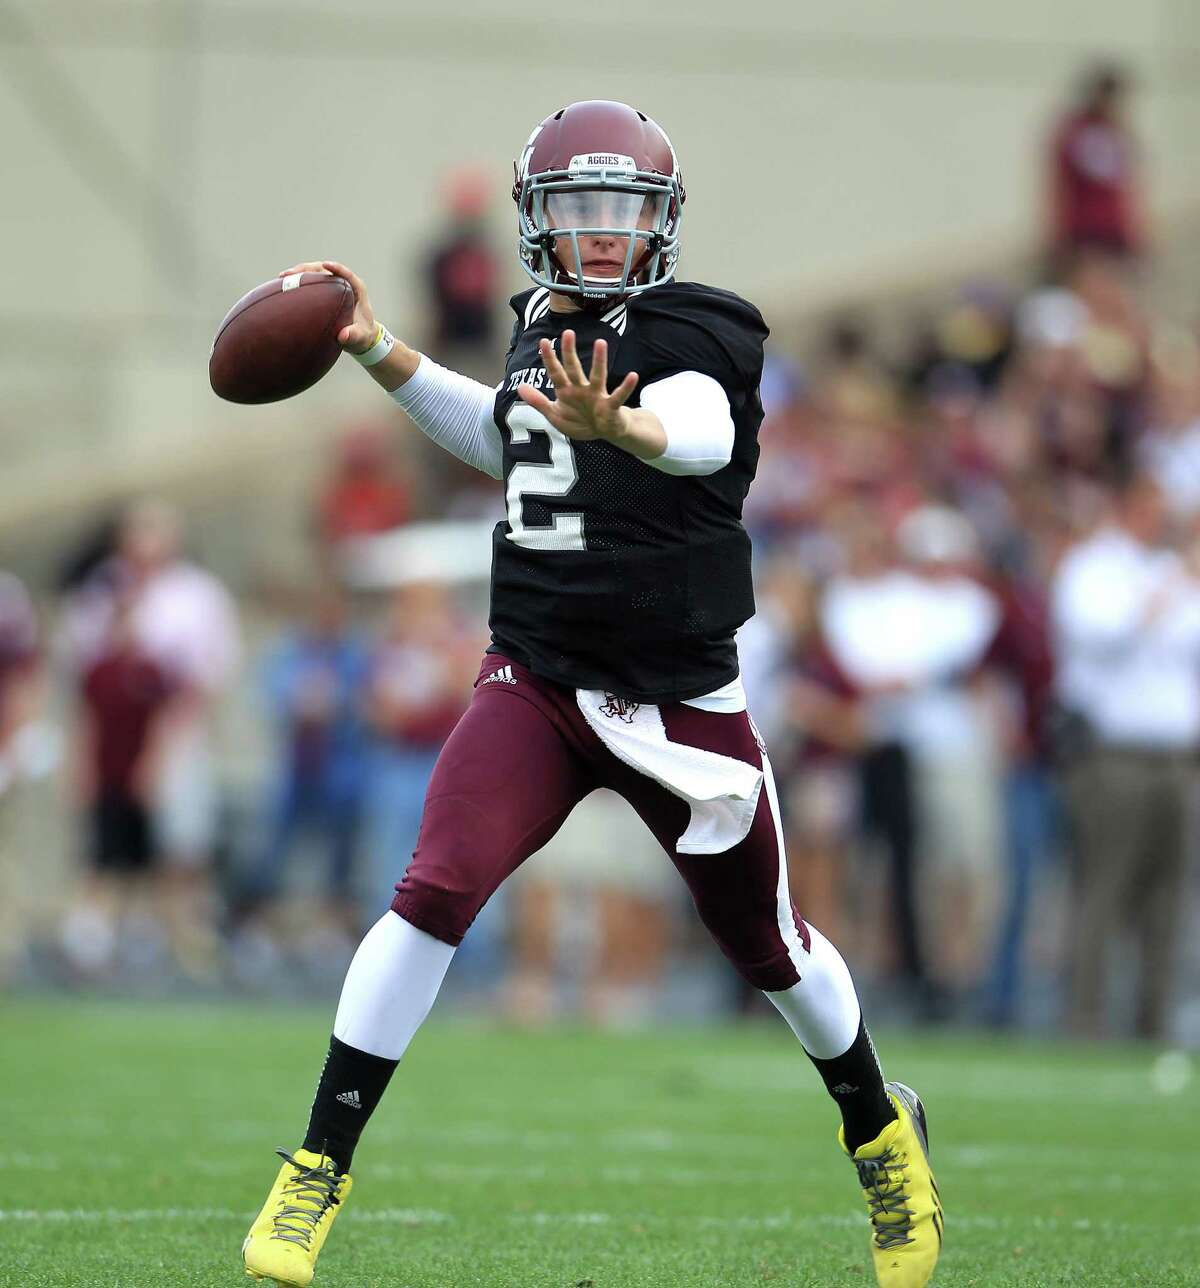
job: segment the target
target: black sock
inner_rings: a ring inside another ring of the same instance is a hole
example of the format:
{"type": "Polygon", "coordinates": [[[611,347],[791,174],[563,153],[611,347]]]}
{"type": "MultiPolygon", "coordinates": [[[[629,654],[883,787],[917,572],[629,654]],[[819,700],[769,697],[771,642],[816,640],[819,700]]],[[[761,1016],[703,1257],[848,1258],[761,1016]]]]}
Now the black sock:
{"type": "Polygon", "coordinates": [[[305,1150],[332,1158],[340,1175],[348,1172],[356,1146],[367,1121],[379,1103],[398,1062],[357,1050],[331,1036],[330,1047],[317,1089],[303,1146],[305,1150]]]}
{"type": "Polygon", "coordinates": [[[809,1057],[821,1075],[830,1094],[838,1105],[842,1115],[846,1146],[852,1153],[860,1146],[874,1139],[898,1115],[885,1090],[879,1062],[864,1020],[860,1020],[858,1034],[849,1049],[841,1055],[828,1060],[809,1057]]]}

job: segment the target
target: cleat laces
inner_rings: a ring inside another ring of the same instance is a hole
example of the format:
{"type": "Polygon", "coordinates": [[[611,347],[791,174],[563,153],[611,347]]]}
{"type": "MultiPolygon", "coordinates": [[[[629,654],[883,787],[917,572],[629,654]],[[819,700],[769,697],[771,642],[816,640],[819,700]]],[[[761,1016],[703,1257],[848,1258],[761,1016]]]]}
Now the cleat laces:
{"type": "Polygon", "coordinates": [[[297,1175],[290,1180],[284,1189],[280,1208],[273,1218],[274,1232],[270,1238],[295,1243],[308,1251],[313,1233],[328,1210],[341,1201],[337,1192],[342,1178],[323,1167],[311,1168],[301,1164],[283,1149],[277,1149],[276,1153],[297,1170],[297,1175]]]}
{"type": "Polygon", "coordinates": [[[895,1150],[889,1148],[879,1158],[858,1160],[855,1163],[861,1188],[866,1192],[870,1219],[873,1226],[875,1243],[882,1250],[905,1245],[913,1241],[909,1236],[914,1215],[908,1206],[903,1175],[906,1163],[900,1162],[895,1150]]]}

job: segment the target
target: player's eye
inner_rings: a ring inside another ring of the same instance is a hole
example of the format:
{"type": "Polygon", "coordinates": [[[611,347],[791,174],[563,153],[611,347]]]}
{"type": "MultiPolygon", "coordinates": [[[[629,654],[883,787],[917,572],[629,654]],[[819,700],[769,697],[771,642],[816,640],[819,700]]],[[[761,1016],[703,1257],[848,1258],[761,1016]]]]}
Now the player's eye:
{"type": "Polygon", "coordinates": [[[552,229],[628,229],[637,228],[648,229],[656,227],[662,196],[597,189],[589,189],[569,192],[550,193],[546,199],[547,221],[552,229]]]}
{"type": "Polygon", "coordinates": [[[663,195],[649,195],[644,197],[636,226],[640,229],[653,230],[658,228],[659,218],[665,199],[663,195]]]}

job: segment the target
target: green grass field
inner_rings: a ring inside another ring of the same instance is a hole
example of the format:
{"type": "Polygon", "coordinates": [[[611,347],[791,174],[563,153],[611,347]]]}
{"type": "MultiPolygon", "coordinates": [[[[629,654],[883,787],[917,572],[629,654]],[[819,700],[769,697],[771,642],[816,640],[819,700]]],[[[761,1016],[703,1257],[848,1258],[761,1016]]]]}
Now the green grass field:
{"type": "MultiPolygon", "coordinates": [[[[316,1288],[458,1288],[637,1288],[870,1285],[866,1230],[851,1169],[836,1150],[832,1106],[784,1028],[678,1029],[625,1038],[562,1030],[534,1036],[461,1023],[434,1024],[420,1033],[356,1157],[354,1194],[321,1258],[316,1288]]],[[[0,1285],[107,1288],[243,1284],[239,1243],[276,1170],[273,1146],[298,1144],[324,1048],[328,1011],[18,1002],[1,1007],[0,1285]]],[[[947,1244],[935,1285],[1200,1285],[1200,1122],[1195,1085],[1169,1097],[1151,1090],[1152,1051],[884,1035],[879,1044],[888,1072],[916,1085],[929,1107],[934,1158],[947,1212],[947,1244]]]]}

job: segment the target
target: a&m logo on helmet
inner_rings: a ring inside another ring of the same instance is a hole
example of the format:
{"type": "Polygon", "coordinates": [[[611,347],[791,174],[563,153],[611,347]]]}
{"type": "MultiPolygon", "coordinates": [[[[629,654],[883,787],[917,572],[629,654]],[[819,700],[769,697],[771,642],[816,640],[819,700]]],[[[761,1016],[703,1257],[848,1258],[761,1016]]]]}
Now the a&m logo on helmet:
{"type": "Polygon", "coordinates": [[[568,173],[576,174],[582,171],[603,170],[615,170],[633,173],[638,169],[633,157],[615,153],[587,153],[573,156],[568,167],[568,173]]]}

